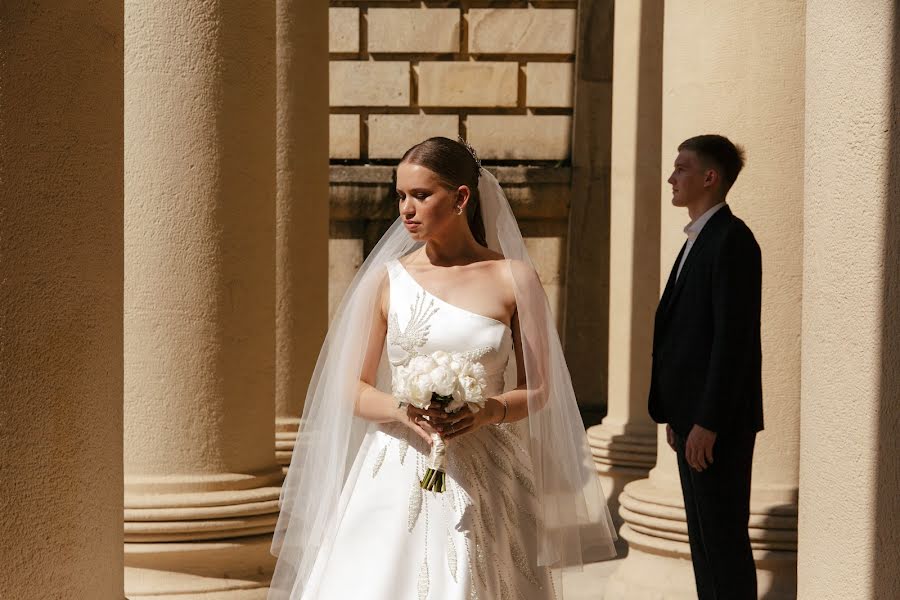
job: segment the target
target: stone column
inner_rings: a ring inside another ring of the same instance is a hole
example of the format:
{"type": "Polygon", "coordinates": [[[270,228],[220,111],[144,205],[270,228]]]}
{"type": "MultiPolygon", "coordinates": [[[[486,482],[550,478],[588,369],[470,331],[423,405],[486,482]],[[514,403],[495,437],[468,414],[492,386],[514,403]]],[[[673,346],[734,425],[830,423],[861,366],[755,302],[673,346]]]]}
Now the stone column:
{"type": "Polygon", "coordinates": [[[615,11],[612,132],[609,355],[608,412],[601,425],[588,429],[588,436],[609,507],[617,524],[622,524],[618,514],[618,497],[626,483],[645,477],[656,460],[656,426],[649,417],[647,406],[654,315],[659,296],[659,205],[663,6],[663,0],[646,0],[642,2],[618,2],[615,11]]]}
{"type": "Polygon", "coordinates": [[[598,423],[605,410],[607,387],[607,360],[609,281],[609,212],[613,47],[613,0],[593,0],[579,2],[572,147],[572,188],[568,222],[563,326],[561,336],[581,413],[589,425],[598,423]]]}
{"type": "Polygon", "coordinates": [[[123,595],[122,562],[122,187],[123,169],[122,94],[122,4],[109,0],[86,4],[69,0],[45,0],[0,7],[0,513],[0,596],[22,600],[53,598],[121,599],[123,595]]]}
{"type": "MultiPolygon", "coordinates": [[[[717,132],[746,147],[748,163],[728,198],[733,210],[753,229],[763,253],[762,344],[766,430],[759,435],[755,451],[749,531],[757,563],[760,598],[795,598],[799,432],[803,163],[803,68],[804,4],[769,0],[754,3],[669,0],[665,8],[663,91],[662,177],[667,179],[680,142],[696,134],[717,132]]],[[[659,428],[658,463],[647,478],[627,485],[621,497],[622,535],[629,544],[629,555],[610,580],[607,599],[696,598],[682,497],[674,453],[666,446],[664,428],[659,428]]],[[[682,229],[689,219],[685,211],[670,206],[670,185],[663,183],[660,278],[663,286],[684,238],[682,229]]]]}
{"type": "Polygon", "coordinates": [[[276,169],[277,185],[276,208],[276,458],[285,471],[290,463],[308,385],[328,324],[329,155],[328,42],[328,6],[326,2],[309,3],[296,0],[277,0],[277,90],[276,169]]]}
{"type": "Polygon", "coordinates": [[[130,0],[125,3],[125,464],[125,530],[126,592],[130,600],[164,597],[264,598],[274,562],[267,549],[276,518],[281,472],[274,457],[275,241],[275,3],[191,2],[149,3],[130,0]]]}
{"type": "Polygon", "coordinates": [[[900,598],[900,448],[897,437],[900,423],[900,211],[900,6],[889,0],[866,2],[866,11],[841,3],[813,0],[806,7],[806,118],[803,293],[800,530],[797,596],[805,600],[834,600],[850,598],[885,600],[900,598]]]}

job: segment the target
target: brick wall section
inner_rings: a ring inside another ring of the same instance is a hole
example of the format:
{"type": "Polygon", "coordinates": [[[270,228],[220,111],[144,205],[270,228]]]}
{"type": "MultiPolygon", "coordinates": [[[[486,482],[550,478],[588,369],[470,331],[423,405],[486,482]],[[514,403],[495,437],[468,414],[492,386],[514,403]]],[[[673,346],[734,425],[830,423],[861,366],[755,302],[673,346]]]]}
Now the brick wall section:
{"type": "Polygon", "coordinates": [[[484,160],[523,163],[570,159],[576,12],[577,0],[504,0],[490,3],[479,0],[428,2],[393,0],[331,0],[330,15],[331,159],[358,164],[396,160],[413,143],[432,135],[463,136],[470,140],[484,160]]]}

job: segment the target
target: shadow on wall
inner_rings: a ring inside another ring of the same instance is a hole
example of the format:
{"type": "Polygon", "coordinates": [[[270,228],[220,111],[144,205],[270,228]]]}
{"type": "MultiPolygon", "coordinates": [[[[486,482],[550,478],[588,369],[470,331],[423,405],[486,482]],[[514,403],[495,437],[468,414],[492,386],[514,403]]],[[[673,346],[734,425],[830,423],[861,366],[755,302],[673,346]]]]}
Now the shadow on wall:
{"type": "Polygon", "coordinates": [[[884,271],[882,310],[882,357],[878,423],[878,438],[877,485],[873,540],[873,564],[874,600],[886,600],[900,598],[900,478],[900,445],[897,434],[900,429],[900,371],[897,366],[900,359],[900,0],[894,0],[894,34],[892,48],[891,117],[889,139],[890,160],[885,213],[884,271]]]}

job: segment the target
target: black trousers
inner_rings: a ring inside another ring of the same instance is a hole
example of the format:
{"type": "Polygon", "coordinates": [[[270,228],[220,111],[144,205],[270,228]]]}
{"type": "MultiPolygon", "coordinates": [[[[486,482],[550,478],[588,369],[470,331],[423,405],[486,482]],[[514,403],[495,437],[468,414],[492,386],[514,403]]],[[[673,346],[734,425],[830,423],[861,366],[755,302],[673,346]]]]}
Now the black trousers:
{"type": "Polygon", "coordinates": [[[752,461],[756,434],[749,431],[718,436],[713,451],[713,463],[701,473],[692,469],[685,460],[685,438],[676,434],[676,450],[686,513],[692,560],[699,600],[757,600],[756,572],[748,532],[752,461]]]}

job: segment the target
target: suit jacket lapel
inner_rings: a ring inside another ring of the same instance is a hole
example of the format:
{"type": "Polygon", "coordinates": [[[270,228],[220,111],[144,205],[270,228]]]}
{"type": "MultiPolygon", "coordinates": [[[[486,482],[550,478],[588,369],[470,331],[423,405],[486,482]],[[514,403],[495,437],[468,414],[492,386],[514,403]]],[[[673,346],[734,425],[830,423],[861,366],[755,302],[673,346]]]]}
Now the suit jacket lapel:
{"type": "MultiPolygon", "coordinates": [[[[697,262],[698,257],[715,230],[730,219],[732,215],[730,207],[726,204],[713,215],[703,228],[694,243],[674,284],[670,295],[665,306],[666,314],[675,303],[684,285],[691,267],[697,262]]],[[[667,286],[667,293],[672,283],[683,253],[686,247],[686,242],[673,268],[673,273],[667,286]]]]}

